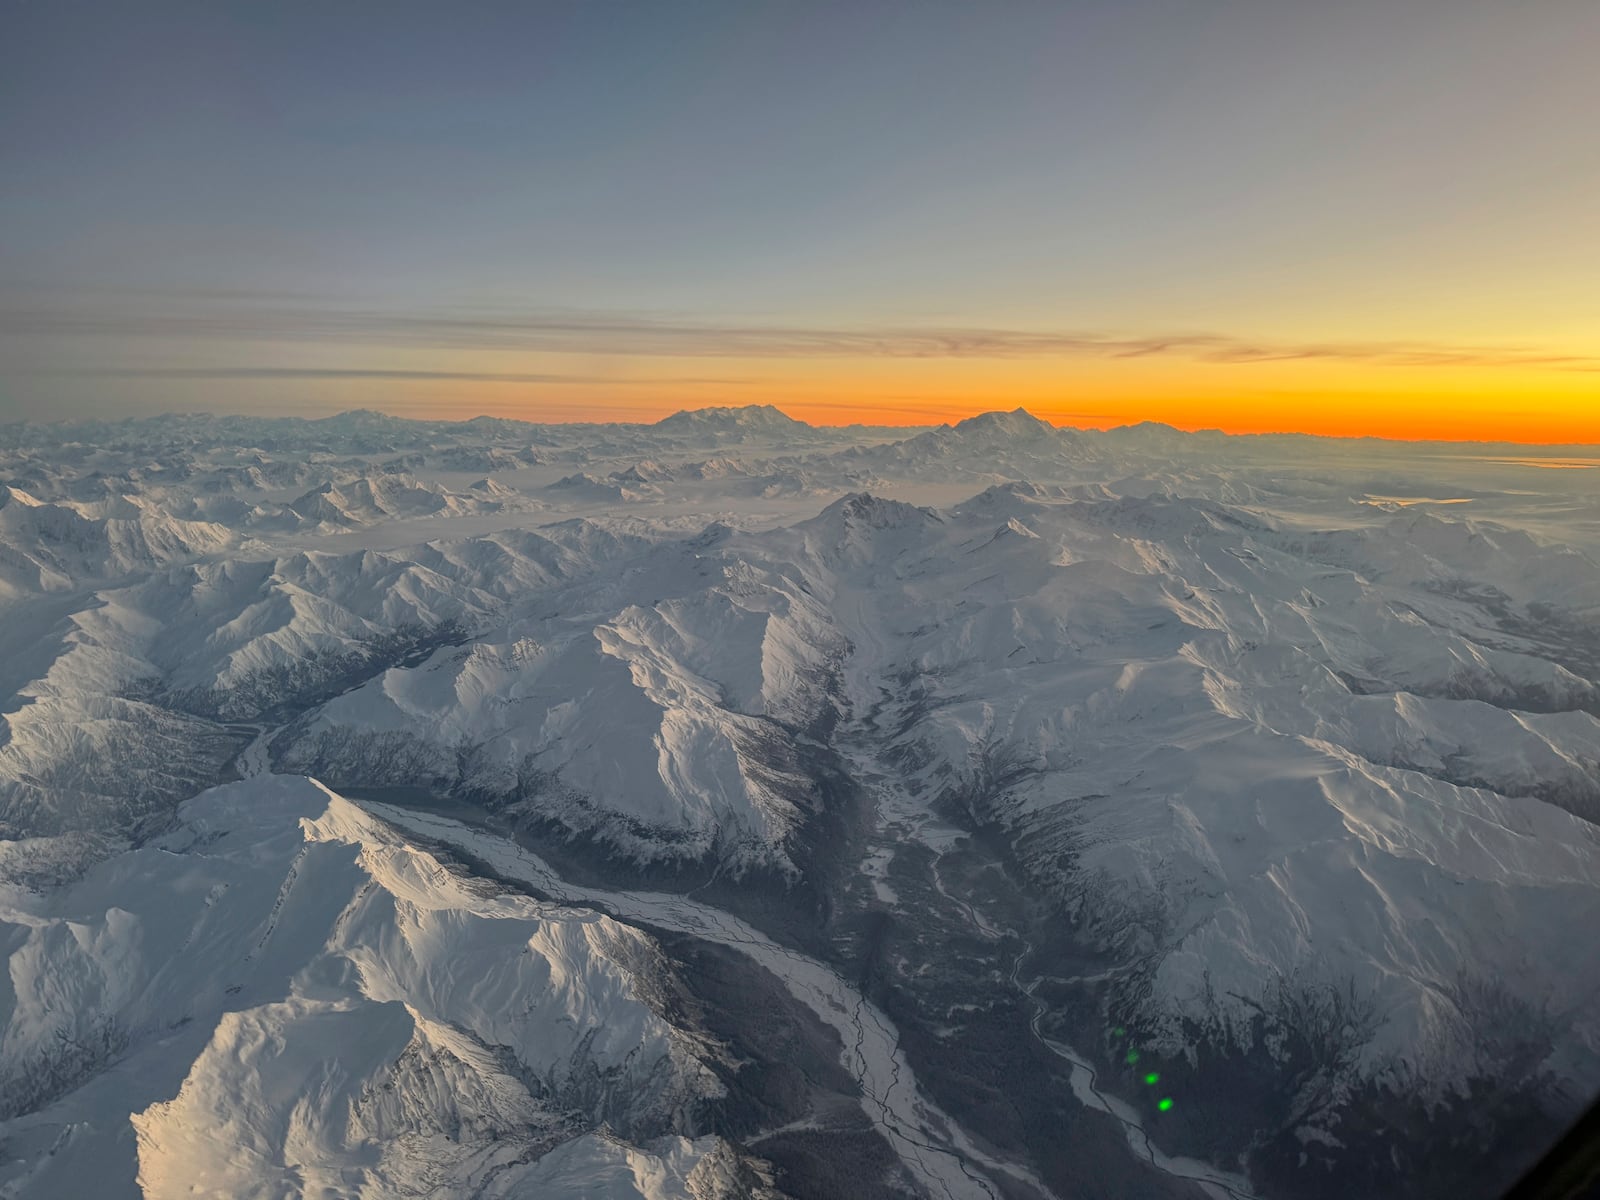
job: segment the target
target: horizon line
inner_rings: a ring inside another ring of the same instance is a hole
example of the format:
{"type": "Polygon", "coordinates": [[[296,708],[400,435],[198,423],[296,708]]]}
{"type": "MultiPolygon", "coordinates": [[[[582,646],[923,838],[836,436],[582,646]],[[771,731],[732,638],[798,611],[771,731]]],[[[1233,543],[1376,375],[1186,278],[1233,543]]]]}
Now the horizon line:
{"type": "Polygon", "coordinates": [[[0,423],[0,429],[29,426],[54,428],[156,421],[180,418],[202,418],[321,423],[345,417],[371,415],[412,424],[463,425],[478,421],[492,421],[531,426],[570,426],[600,428],[619,425],[650,429],[673,418],[700,413],[732,413],[769,410],[798,425],[814,429],[892,429],[908,431],[908,435],[950,428],[982,416],[1021,414],[1056,429],[1087,433],[1108,433],[1151,426],[1190,436],[1214,435],[1229,438],[1302,438],[1325,442],[1387,442],[1403,445],[1436,445],[1600,448],[1600,442],[1465,438],[1408,438],[1371,434],[1327,434],[1294,429],[1234,431],[1214,426],[1187,427],[1151,419],[1101,426],[1058,423],[1023,406],[1010,409],[981,409],[955,420],[928,423],[818,422],[792,416],[774,403],[754,403],[742,405],[713,405],[679,409],[652,421],[540,420],[483,413],[457,418],[407,416],[380,408],[364,407],[345,409],[319,416],[201,410],[171,411],[123,417],[65,417],[53,420],[21,419],[0,423]]]}

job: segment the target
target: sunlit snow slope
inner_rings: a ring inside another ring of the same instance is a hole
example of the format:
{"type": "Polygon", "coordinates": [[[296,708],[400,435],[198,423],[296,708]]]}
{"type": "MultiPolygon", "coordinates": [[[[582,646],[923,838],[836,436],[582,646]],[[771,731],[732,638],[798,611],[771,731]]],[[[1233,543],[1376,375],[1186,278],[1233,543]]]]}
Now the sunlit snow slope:
{"type": "Polygon", "coordinates": [[[272,776],[213,790],[185,804],[168,834],[99,864],[72,885],[44,896],[11,890],[0,906],[9,977],[0,1068],[8,1152],[0,1176],[42,1195],[109,1195],[115,1178],[152,1196],[338,1194],[377,1196],[561,1194],[561,1181],[607,1196],[688,1197],[719,1172],[720,1143],[674,1136],[698,1101],[719,1088],[697,1059],[694,1043],[648,1005],[657,952],[644,934],[603,917],[508,894],[455,871],[311,780],[272,776]]]}

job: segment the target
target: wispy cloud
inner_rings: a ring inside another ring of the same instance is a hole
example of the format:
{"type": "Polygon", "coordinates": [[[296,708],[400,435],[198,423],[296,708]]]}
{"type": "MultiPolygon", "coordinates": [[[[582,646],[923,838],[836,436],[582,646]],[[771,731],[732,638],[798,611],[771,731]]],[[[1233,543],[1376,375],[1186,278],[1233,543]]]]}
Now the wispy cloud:
{"type": "MultiPolygon", "coordinates": [[[[1212,332],[1122,334],[1092,331],[1043,331],[974,327],[864,326],[836,327],[665,319],[646,316],[584,312],[400,311],[239,302],[214,304],[203,310],[159,309],[153,304],[0,310],[0,333],[42,338],[158,338],[173,341],[203,340],[665,357],[802,359],[811,358],[919,358],[1178,357],[1203,363],[1244,364],[1306,360],[1409,367],[1538,368],[1600,373],[1600,356],[1533,346],[1456,345],[1422,341],[1270,341],[1212,332]]],[[[239,376],[423,378],[525,382],[579,382],[581,377],[481,373],[238,367],[224,369],[239,376]]]]}
{"type": "Polygon", "coordinates": [[[656,386],[663,384],[713,384],[744,385],[755,381],[737,377],[644,377],[597,374],[479,372],[372,368],[345,368],[246,366],[221,366],[186,368],[120,368],[116,367],[70,368],[32,372],[42,374],[118,378],[183,379],[382,380],[409,381],[461,381],[487,383],[525,383],[621,386],[636,384],[656,386]]]}

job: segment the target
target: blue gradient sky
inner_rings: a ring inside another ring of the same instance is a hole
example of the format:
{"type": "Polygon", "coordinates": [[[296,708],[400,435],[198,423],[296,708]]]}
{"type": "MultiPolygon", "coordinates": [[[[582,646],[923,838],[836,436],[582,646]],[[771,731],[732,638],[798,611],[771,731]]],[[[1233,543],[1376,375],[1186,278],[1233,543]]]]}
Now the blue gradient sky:
{"type": "Polygon", "coordinates": [[[1048,4],[593,3],[589,4],[11,4],[1,62],[0,419],[214,407],[328,412],[357,402],[407,412],[654,415],[685,404],[766,401],[909,419],[1021,402],[1049,411],[1228,425],[1247,427],[1296,402],[1380,413],[1404,403],[1423,428],[1467,407],[1520,405],[1548,431],[1600,409],[1600,77],[1600,5],[1582,2],[1111,0],[1048,4]]]}

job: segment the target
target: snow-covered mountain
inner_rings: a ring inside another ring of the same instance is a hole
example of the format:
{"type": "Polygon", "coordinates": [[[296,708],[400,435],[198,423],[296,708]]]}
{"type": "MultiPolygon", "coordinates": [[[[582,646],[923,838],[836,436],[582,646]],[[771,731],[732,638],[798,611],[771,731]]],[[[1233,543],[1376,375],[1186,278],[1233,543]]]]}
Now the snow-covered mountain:
{"type": "Polygon", "coordinates": [[[792,843],[822,799],[805,769],[802,739],[836,717],[837,673],[849,646],[803,576],[787,564],[763,561],[759,544],[713,535],[672,539],[628,560],[619,577],[608,573],[547,591],[539,603],[548,616],[513,607],[513,620],[467,647],[442,649],[420,665],[395,667],[315,710],[273,741],[274,761],[284,767],[363,785],[427,782],[513,804],[517,810],[606,842],[612,849],[639,859],[715,860],[736,874],[755,866],[794,871],[792,843]]]}
{"type": "Polygon", "coordinates": [[[719,407],[679,411],[656,423],[652,428],[661,433],[683,438],[706,439],[719,445],[758,438],[806,436],[814,428],[790,417],[771,405],[738,407],[719,407]]]}
{"type": "Polygon", "coordinates": [[[66,590],[85,582],[114,578],[217,552],[237,542],[237,535],[216,523],[181,519],[129,498],[93,505],[70,502],[44,502],[15,487],[0,487],[0,592],[17,595],[66,590]]]}
{"type": "Polygon", "coordinates": [[[163,837],[100,863],[67,887],[42,895],[11,891],[0,905],[10,979],[0,1060],[7,1152],[0,1179],[12,1194],[274,1196],[338,1191],[370,1196],[574,1194],[683,1199],[740,1194],[738,1157],[716,1136],[683,1137],[721,1085],[699,1057],[713,1052],[651,1007],[661,953],[642,932],[604,917],[485,887],[310,780],[277,777],[237,783],[188,801],[163,837]]]}
{"type": "Polygon", "coordinates": [[[1177,1031],[1183,1017],[1247,1024],[1264,965],[1273,979],[1320,971],[1373,991],[1386,1017],[1365,1050],[1374,1057],[1434,1039],[1473,1040],[1446,999],[1459,971],[1481,971],[1534,1008],[1547,1003],[1571,1016],[1559,1055],[1584,1080],[1600,1072],[1600,1013],[1587,1006],[1600,974],[1571,960],[1571,930],[1600,915],[1592,885],[1600,868],[1600,725],[1594,684],[1551,655],[1543,632],[1461,599],[1461,581],[1545,577],[1544,595],[1593,600],[1600,576],[1583,556],[1541,550],[1512,534],[1432,540],[1411,516],[1339,541],[1369,564],[1382,564],[1394,540],[1414,538],[1407,570],[1329,570],[1321,541],[1278,529],[1264,516],[1186,501],[1084,503],[1000,487],[939,515],[863,500],[836,505],[812,527],[796,527],[794,554],[852,552],[832,582],[832,605],[852,643],[883,647],[875,664],[859,652],[851,664],[859,693],[897,733],[884,746],[918,795],[956,806],[976,825],[1003,833],[1037,885],[1055,893],[1081,933],[1128,970],[1129,993],[1110,992],[1122,1020],[1177,1031]]]}
{"type": "Polygon", "coordinates": [[[422,482],[407,474],[391,472],[370,472],[343,484],[328,482],[300,496],[286,506],[290,512],[312,524],[340,527],[357,527],[394,518],[467,515],[498,512],[519,502],[519,493],[486,477],[462,492],[454,492],[439,485],[422,482]]]}
{"type": "Polygon", "coordinates": [[[1600,803],[1600,499],[1590,469],[1541,470],[1539,453],[1182,433],[1163,426],[1059,429],[1018,409],[926,430],[828,430],[764,408],[678,414],[648,427],[409,422],[370,413],[309,422],[214,417],[5,429],[0,466],[0,918],[12,985],[0,998],[0,1196],[331,1190],[353,1195],[837,1196],[836,1157],[861,1195],[1395,1195],[1426,1186],[1486,1196],[1600,1086],[1600,803]]]}

